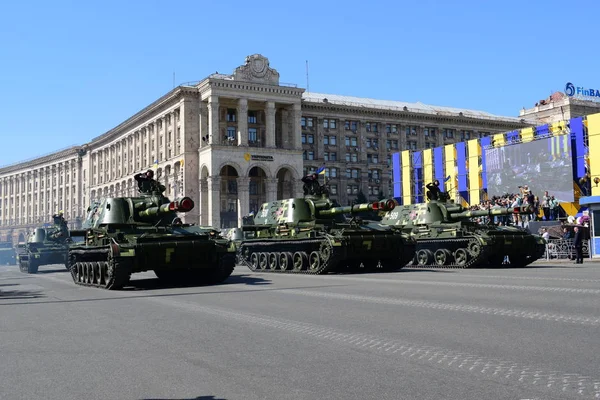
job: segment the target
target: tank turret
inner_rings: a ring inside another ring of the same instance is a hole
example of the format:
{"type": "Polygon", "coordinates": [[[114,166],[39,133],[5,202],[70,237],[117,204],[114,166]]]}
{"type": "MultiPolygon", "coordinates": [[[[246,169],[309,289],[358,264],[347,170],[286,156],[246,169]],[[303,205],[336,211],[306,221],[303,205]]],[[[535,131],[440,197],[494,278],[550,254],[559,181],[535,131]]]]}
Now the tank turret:
{"type": "Polygon", "coordinates": [[[220,283],[229,277],[235,265],[235,246],[212,227],[201,227],[184,223],[177,213],[187,213],[195,207],[192,198],[184,197],[172,201],[163,195],[164,186],[153,180],[151,174],[136,174],[139,185],[140,195],[136,197],[112,197],[93,202],[81,230],[70,232],[75,242],[70,246],[69,259],[71,273],[75,284],[111,289],[121,289],[129,280],[131,273],[152,270],[162,280],[186,282],[193,281],[211,284],[220,283]]]}
{"type": "Polygon", "coordinates": [[[531,234],[522,228],[507,226],[497,226],[493,224],[495,217],[523,214],[534,214],[533,208],[528,206],[509,208],[494,208],[473,211],[447,200],[446,196],[440,196],[441,200],[434,200],[424,203],[399,206],[385,214],[380,224],[412,236],[417,242],[414,263],[421,266],[434,267],[476,267],[485,265],[498,266],[509,261],[511,266],[522,267],[542,257],[545,249],[545,242],[541,237],[531,234]],[[490,221],[486,224],[478,223],[473,219],[486,216],[490,221]]]}
{"type": "Polygon", "coordinates": [[[341,206],[328,196],[328,192],[321,186],[318,191],[312,186],[310,192],[303,198],[290,198],[264,203],[255,215],[243,218],[242,230],[253,235],[244,235],[239,245],[238,259],[253,271],[267,272],[323,274],[328,272],[353,270],[358,268],[379,271],[401,269],[414,255],[414,244],[411,239],[396,233],[388,226],[376,226],[357,217],[375,212],[392,211],[396,205],[393,199],[347,206],[341,206]]]}

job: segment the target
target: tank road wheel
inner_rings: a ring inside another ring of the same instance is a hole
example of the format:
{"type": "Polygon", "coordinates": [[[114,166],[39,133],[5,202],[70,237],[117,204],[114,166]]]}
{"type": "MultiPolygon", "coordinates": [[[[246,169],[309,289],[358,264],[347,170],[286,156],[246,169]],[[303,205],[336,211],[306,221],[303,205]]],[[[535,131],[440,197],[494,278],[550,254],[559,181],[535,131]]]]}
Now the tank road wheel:
{"type": "Polygon", "coordinates": [[[304,252],[297,252],[293,254],[293,270],[296,271],[301,271],[305,265],[308,265],[308,257],[306,253],[304,252]]]}
{"type": "Polygon", "coordinates": [[[320,258],[323,263],[327,263],[331,257],[331,256],[333,252],[332,246],[329,240],[326,240],[322,242],[320,246],[319,253],[320,258]]]}
{"type": "Polygon", "coordinates": [[[262,252],[259,254],[258,260],[259,258],[259,267],[261,270],[265,270],[268,269],[268,253],[262,252]]]}
{"type": "Polygon", "coordinates": [[[250,268],[252,271],[256,271],[258,268],[259,264],[259,260],[258,253],[252,253],[250,256],[250,268]]]}
{"type": "Polygon", "coordinates": [[[455,264],[459,266],[465,266],[468,260],[468,254],[467,250],[463,248],[459,248],[454,252],[455,264]]]}
{"type": "Polygon", "coordinates": [[[268,253],[268,265],[270,270],[276,270],[278,266],[278,257],[277,253],[268,253]]]}
{"type": "Polygon", "coordinates": [[[452,257],[450,252],[446,249],[439,249],[435,251],[434,256],[435,265],[440,266],[448,265],[452,257]]]}
{"type": "Polygon", "coordinates": [[[82,273],[81,282],[84,283],[88,283],[88,278],[89,264],[91,263],[87,262],[83,265],[82,269],[82,273]]]}
{"type": "Polygon", "coordinates": [[[283,271],[291,269],[293,264],[293,257],[292,253],[288,252],[282,252],[280,253],[279,254],[279,260],[278,262],[281,270],[283,271]]]}
{"type": "Polygon", "coordinates": [[[309,269],[314,272],[315,271],[319,270],[321,266],[321,258],[318,251],[314,251],[310,253],[309,258],[309,269]]]}
{"type": "Polygon", "coordinates": [[[469,242],[468,247],[468,251],[471,255],[472,257],[476,257],[480,255],[481,251],[481,246],[476,240],[469,242]]]}
{"type": "Polygon", "coordinates": [[[233,271],[235,267],[235,256],[232,254],[225,254],[220,257],[218,262],[218,266],[215,268],[205,272],[204,270],[195,270],[201,284],[206,284],[210,285],[219,284],[226,280],[230,276],[233,271]]]}
{"type": "Polygon", "coordinates": [[[121,266],[121,262],[114,259],[109,260],[102,263],[103,267],[106,269],[107,273],[106,272],[107,280],[106,278],[105,288],[111,290],[115,290],[123,288],[129,281],[130,275],[130,270],[125,271],[126,266],[122,265],[121,266]]]}
{"type": "Polygon", "coordinates": [[[27,262],[23,261],[19,261],[19,268],[21,272],[26,273],[27,273],[28,267],[27,262]]]}
{"type": "Polygon", "coordinates": [[[420,266],[428,265],[431,264],[431,263],[433,256],[431,251],[427,249],[422,249],[418,251],[416,255],[417,263],[420,266]]]}

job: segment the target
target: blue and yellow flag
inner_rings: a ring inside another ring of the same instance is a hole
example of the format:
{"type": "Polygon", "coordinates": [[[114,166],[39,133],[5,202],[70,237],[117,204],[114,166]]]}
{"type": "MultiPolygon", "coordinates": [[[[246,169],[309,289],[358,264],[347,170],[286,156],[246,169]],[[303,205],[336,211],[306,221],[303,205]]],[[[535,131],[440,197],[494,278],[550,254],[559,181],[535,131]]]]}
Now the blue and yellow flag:
{"type": "Polygon", "coordinates": [[[155,160],[153,166],[154,168],[158,168],[158,160],[155,160]]]}
{"type": "Polygon", "coordinates": [[[326,170],[325,165],[324,163],[319,169],[317,169],[316,173],[319,174],[325,174],[326,170]]]}

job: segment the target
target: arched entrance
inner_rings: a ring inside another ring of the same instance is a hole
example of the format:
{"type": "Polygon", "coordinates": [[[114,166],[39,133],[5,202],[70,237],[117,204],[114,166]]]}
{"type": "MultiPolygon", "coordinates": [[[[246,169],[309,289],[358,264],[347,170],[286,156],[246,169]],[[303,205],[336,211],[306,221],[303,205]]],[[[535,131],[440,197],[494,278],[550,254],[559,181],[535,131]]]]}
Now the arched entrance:
{"type": "Polygon", "coordinates": [[[25,242],[25,236],[23,232],[20,232],[18,238],[18,243],[20,243],[25,242]]]}
{"type": "Polygon", "coordinates": [[[227,165],[222,167],[220,173],[220,212],[221,228],[230,228],[237,227],[238,221],[238,196],[237,183],[238,173],[234,167],[227,165]]]}
{"type": "Polygon", "coordinates": [[[285,199],[294,197],[294,191],[293,176],[290,170],[286,168],[281,168],[277,174],[277,199],[285,199]]]}
{"type": "Polygon", "coordinates": [[[249,172],[249,211],[256,214],[261,205],[266,201],[266,180],[267,176],[265,172],[262,168],[258,167],[252,167],[249,172]]]}

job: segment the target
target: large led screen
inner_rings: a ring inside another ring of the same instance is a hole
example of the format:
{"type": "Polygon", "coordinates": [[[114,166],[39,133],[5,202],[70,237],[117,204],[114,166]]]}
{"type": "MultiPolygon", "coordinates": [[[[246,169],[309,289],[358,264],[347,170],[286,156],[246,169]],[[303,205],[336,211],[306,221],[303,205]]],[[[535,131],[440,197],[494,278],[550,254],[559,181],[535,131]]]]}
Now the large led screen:
{"type": "Polygon", "coordinates": [[[528,186],[535,196],[539,196],[540,202],[546,190],[557,199],[562,202],[574,202],[572,163],[571,151],[569,137],[553,137],[536,140],[530,142],[485,149],[488,186],[488,196],[500,196],[519,192],[519,186],[528,186]]]}

